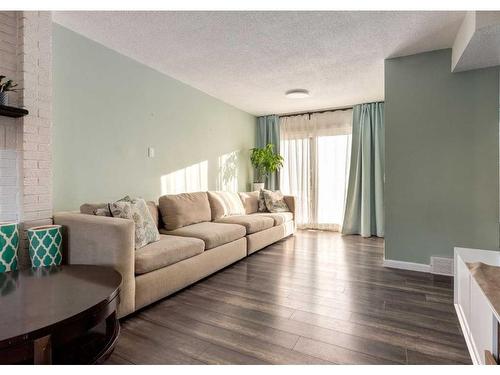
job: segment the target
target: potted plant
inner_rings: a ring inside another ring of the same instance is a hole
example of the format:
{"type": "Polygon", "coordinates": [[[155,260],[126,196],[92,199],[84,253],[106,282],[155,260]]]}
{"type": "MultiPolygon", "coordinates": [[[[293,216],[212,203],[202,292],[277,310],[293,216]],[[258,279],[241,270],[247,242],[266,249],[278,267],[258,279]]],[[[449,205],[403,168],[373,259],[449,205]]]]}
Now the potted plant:
{"type": "Polygon", "coordinates": [[[14,81],[9,79],[4,81],[4,79],[6,79],[6,76],[0,75],[0,105],[8,105],[8,92],[11,91],[9,92],[18,91],[14,88],[18,86],[14,81]]]}
{"type": "Polygon", "coordinates": [[[251,155],[250,157],[251,163],[255,170],[253,188],[254,191],[263,189],[265,185],[266,177],[275,172],[279,170],[283,165],[284,160],[282,156],[274,152],[274,144],[268,144],[263,148],[255,148],[251,149],[251,155]]]}

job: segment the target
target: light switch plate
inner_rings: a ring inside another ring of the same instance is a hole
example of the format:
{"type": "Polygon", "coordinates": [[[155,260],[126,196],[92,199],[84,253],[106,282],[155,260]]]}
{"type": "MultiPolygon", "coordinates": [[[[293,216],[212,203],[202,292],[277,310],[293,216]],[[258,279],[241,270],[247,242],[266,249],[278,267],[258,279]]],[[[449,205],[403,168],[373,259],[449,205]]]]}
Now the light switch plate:
{"type": "Polygon", "coordinates": [[[154,148],[152,147],[148,147],[148,157],[150,158],[154,158],[155,152],[154,148]]]}

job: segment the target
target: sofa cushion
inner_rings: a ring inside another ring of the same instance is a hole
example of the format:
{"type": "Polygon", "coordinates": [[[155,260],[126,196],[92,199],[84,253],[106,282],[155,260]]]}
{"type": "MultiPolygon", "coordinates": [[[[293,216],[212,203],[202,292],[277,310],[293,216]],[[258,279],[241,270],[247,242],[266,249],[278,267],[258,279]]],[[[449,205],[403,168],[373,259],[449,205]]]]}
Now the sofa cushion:
{"type": "Polygon", "coordinates": [[[216,220],[226,216],[237,215],[245,215],[245,209],[238,193],[234,192],[216,191],[207,192],[211,210],[211,215],[212,220],[216,220]]]}
{"type": "Polygon", "coordinates": [[[176,236],[164,235],[160,235],[160,240],[145,246],[135,252],[135,274],[143,274],[165,267],[194,256],[203,253],[204,249],[204,243],[201,239],[176,236]]]}
{"type": "Polygon", "coordinates": [[[283,212],[279,213],[255,213],[249,216],[263,216],[272,218],[274,221],[274,226],[277,226],[282,224],[293,220],[293,214],[290,212],[283,212]]]}
{"type": "Polygon", "coordinates": [[[273,218],[261,215],[242,215],[238,216],[229,216],[216,220],[217,223],[223,223],[236,224],[243,225],[246,229],[246,234],[249,234],[261,231],[270,228],[274,226],[274,220],[273,218]]]}
{"type": "Polygon", "coordinates": [[[206,250],[211,249],[236,240],[245,236],[246,232],[245,227],[237,224],[226,224],[210,222],[203,222],[179,228],[175,230],[169,231],[162,229],[160,231],[161,233],[170,235],[190,237],[198,238],[204,241],[206,250]]]}
{"type": "Polygon", "coordinates": [[[206,192],[197,192],[195,193],[185,193],[174,195],[165,195],[159,198],[159,207],[163,221],[166,230],[173,230],[184,227],[189,225],[211,220],[211,212],[207,194],[206,192]]]}
{"type": "Polygon", "coordinates": [[[252,214],[258,212],[259,200],[260,191],[254,191],[252,192],[240,192],[239,195],[242,202],[245,208],[245,213],[248,214],[252,214]]]}

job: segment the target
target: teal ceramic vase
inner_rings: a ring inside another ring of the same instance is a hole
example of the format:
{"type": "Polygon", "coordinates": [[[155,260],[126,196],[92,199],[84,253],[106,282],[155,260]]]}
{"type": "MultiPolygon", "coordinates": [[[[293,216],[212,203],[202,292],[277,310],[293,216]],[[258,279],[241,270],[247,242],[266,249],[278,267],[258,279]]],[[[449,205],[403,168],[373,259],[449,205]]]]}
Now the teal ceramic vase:
{"type": "Polygon", "coordinates": [[[62,240],[61,225],[47,225],[45,226],[35,227],[28,229],[29,249],[29,253],[32,265],[32,266],[36,268],[45,266],[60,265],[62,260],[62,240]]]}
{"type": "Polygon", "coordinates": [[[17,254],[19,243],[19,232],[17,223],[0,223],[0,273],[7,272],[17,269],[18,259],[17,254]]]}

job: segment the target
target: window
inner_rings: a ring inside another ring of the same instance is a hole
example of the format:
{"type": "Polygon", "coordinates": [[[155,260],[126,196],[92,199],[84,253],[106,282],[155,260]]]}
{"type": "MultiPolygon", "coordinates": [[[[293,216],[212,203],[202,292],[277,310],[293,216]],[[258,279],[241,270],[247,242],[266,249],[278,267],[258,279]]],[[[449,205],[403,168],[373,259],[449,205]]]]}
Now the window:
{"type": "Polygon", "coordinates": [[[284,194],[290,194],[297,197],[297,225],[302,228],[324,229],[340,231],[343,219],[347,189],[351,142],[351,128],[352,110],[346,110],[308,115],[302,115],[280,118],[280,152],[285,161],[280,173],[280,187],[284,194]]]}

